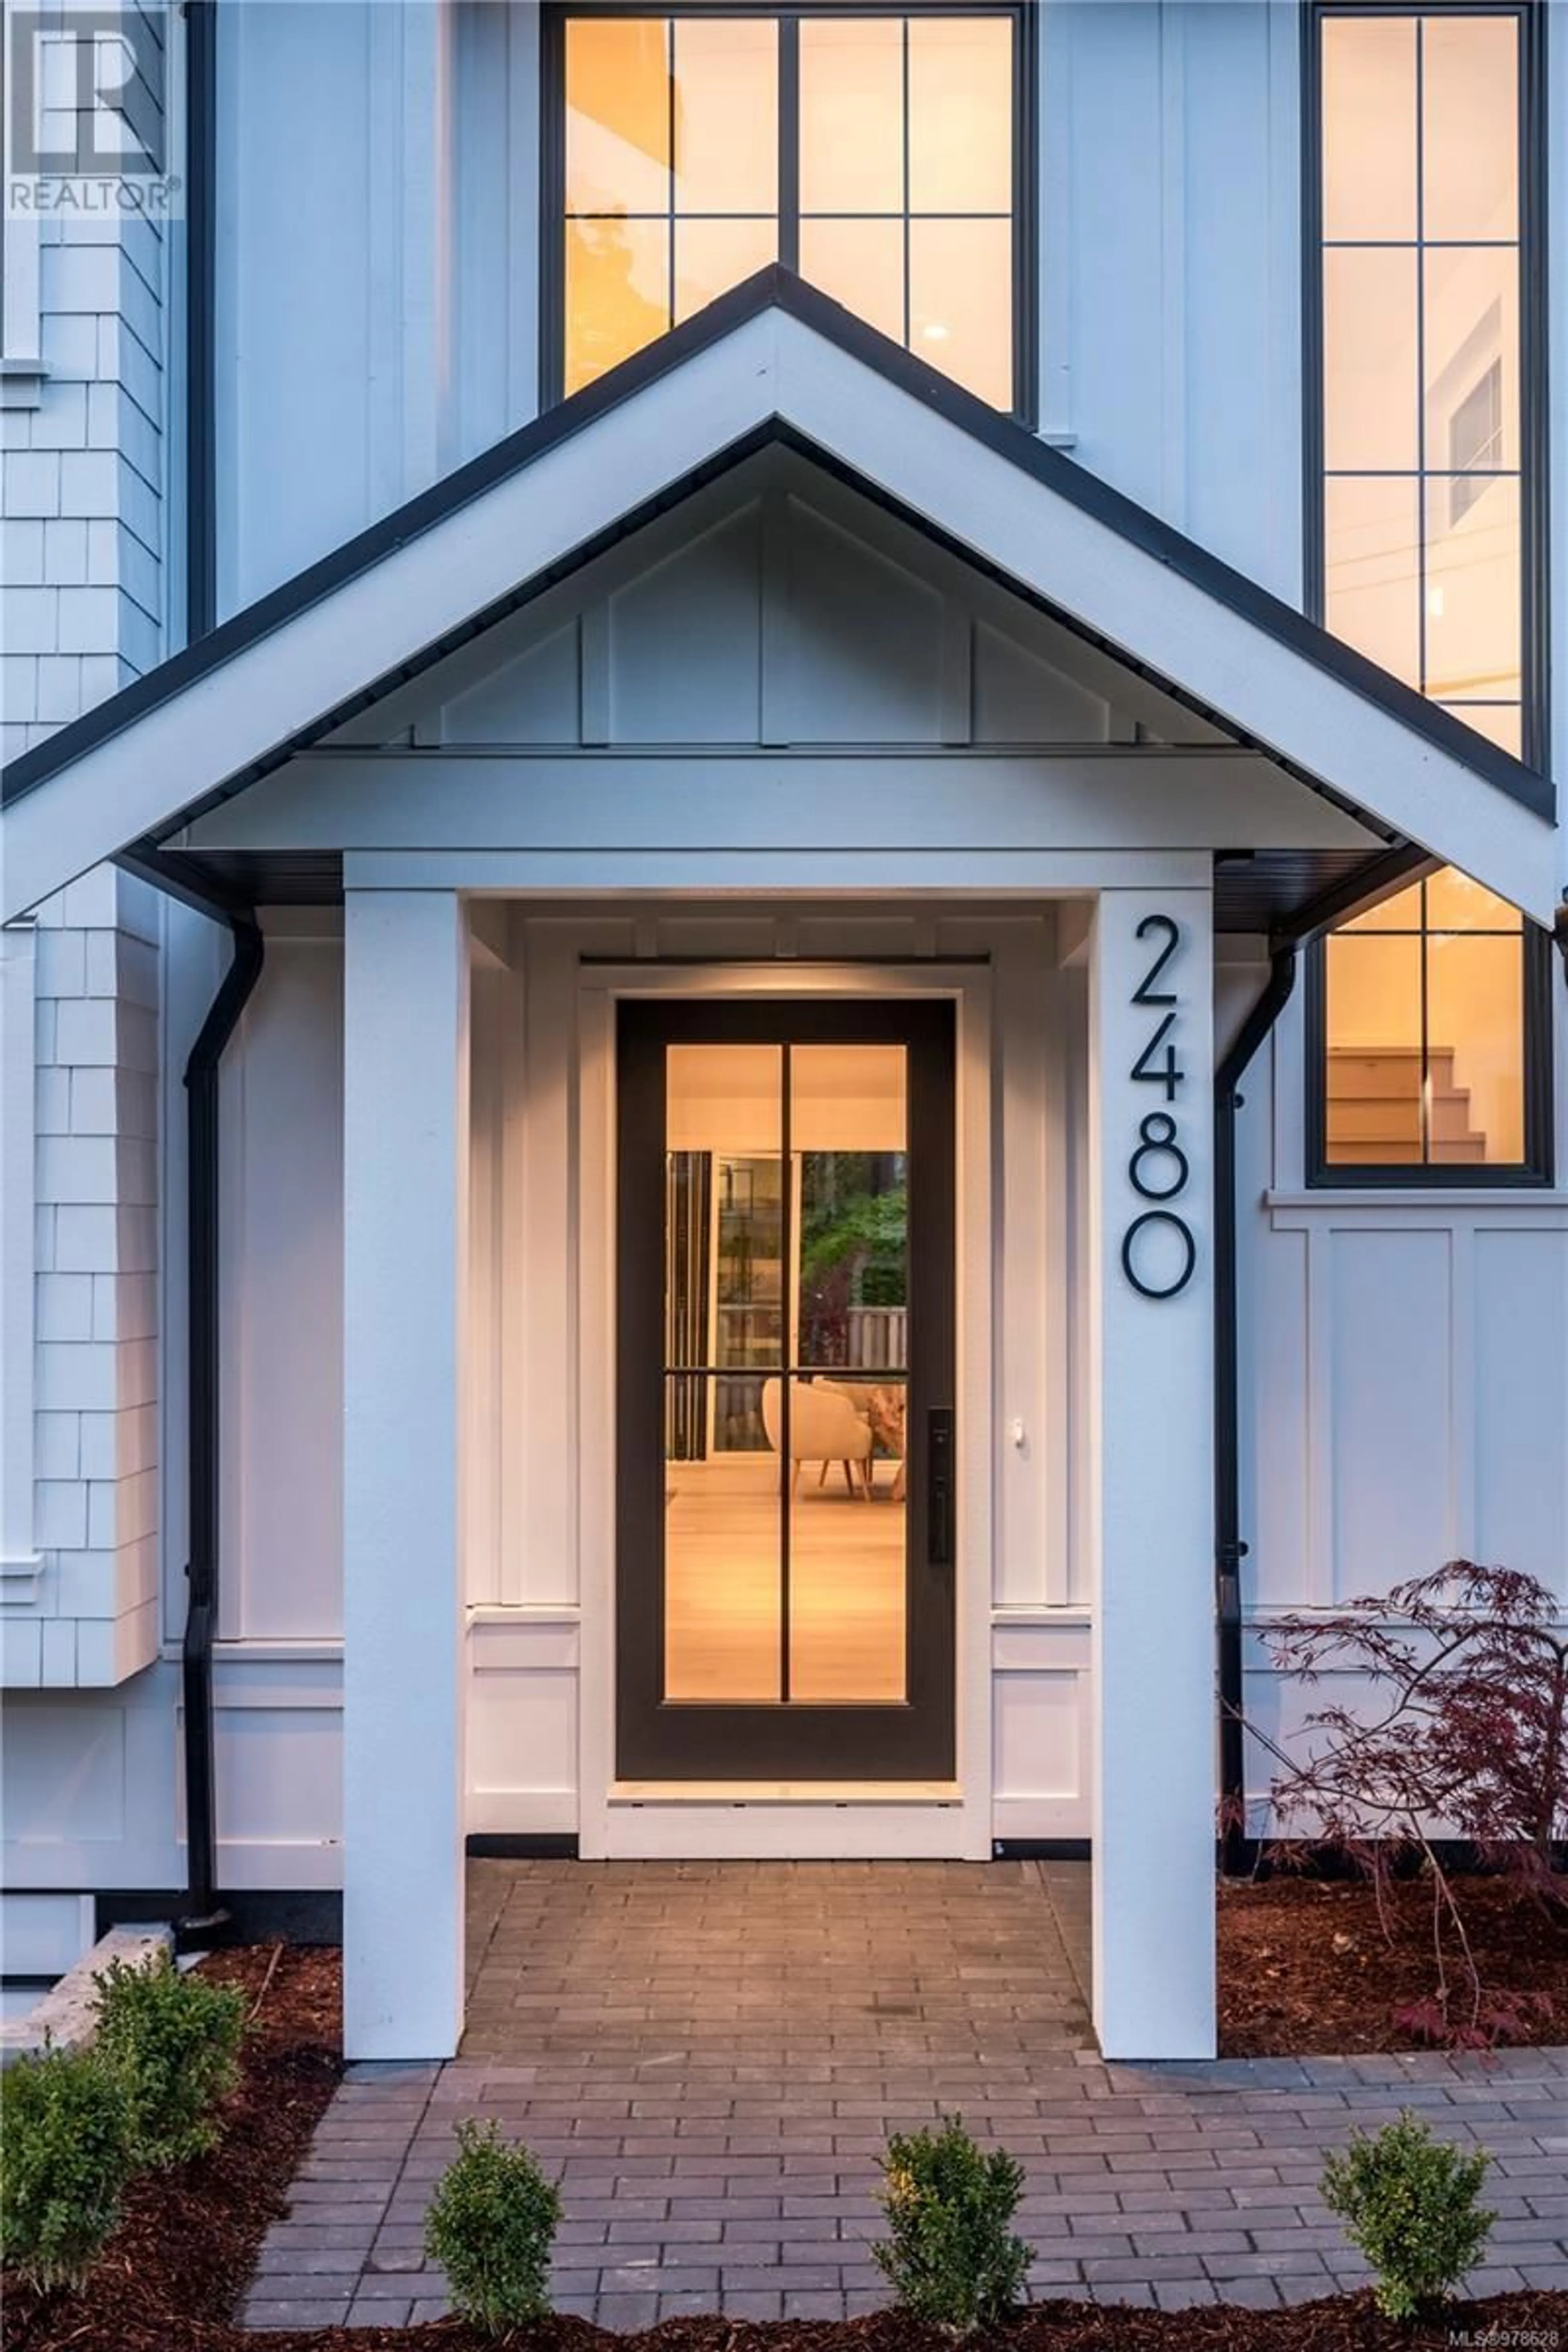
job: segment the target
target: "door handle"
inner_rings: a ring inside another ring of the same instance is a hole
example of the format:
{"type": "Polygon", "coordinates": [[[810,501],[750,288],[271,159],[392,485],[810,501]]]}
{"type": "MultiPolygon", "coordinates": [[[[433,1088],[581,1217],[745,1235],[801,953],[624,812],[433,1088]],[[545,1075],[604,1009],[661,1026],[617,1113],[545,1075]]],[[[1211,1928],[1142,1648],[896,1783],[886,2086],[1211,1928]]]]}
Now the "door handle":
{"type": "Polygon", "coordinates": [[[951,1409],[931,1409],[928,1413],[927,1441],[928,1508],[928,1548],[931,1565],[947,1568],[952,1564],[954,1535],[954,1415],[951,1409]]]}

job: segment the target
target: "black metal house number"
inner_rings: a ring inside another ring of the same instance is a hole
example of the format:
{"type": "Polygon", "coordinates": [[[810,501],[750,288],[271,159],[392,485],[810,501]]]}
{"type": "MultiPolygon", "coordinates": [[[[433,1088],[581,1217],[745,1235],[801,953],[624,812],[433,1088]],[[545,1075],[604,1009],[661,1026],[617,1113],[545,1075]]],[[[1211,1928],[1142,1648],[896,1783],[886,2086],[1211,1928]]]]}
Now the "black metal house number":
{"type": "MultiPolygon", "coordinates": [[[[1150,1112],[1139,1122],[1139,1140],[1129,1160],[1128,1179],[1140,1197],[1154,1204],[1131,1220],[1122,1237],[1120,1258],[1127,1280],[1142,1296],[1156,1301],[1174,1297],[1186,1288],[1196,1267],[1196,1243],[1188,1223],[1170,1204],[1184,1193],[1190,1176],[1189,1160],[1179,1141],[1178,1121],[1172,1108],[1150,1112]],[[1160,1281],[1148,1278],[1146,1243],[1161,1230],[1174,1235],[1180,1250],[1174,1276],[1160,1281]]],[[[1149,914],[1137,926],[1136,938],[1163,942],[1130,1001],[1136,1006],[1149,1008],[1160,1017],[1129,1073],[1132,1081],[1162,1087],[1167,1105],[1174,1105],[1186,1075],[1180,1066],[1174,1036],[1179,1009],[1178,995],[1157,986],[1181,947],[1181,926],[1168,915],[1149,914]]]]}

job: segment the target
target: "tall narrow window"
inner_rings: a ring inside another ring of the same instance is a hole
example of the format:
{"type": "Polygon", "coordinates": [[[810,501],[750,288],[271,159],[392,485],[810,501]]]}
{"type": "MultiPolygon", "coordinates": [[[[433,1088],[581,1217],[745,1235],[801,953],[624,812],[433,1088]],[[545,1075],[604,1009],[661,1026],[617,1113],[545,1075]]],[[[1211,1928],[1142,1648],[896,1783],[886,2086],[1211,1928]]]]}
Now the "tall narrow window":
{"type": "Polygon", "coordinates": [[[562,391],[574,393],[772,260],[782,259],[877,328],[1000,409],[1021,406],[1019,226],[1024,173],[1016,121],[1022,28],[1019,9],[961,5],[946,15],[805,8],[780,16],[725,16],[712,9],[653,16],[564,10],[558,15],[562,118],[560,209],[551,208],[545,234],[561,239],[561,271],[545,273],[561,314],[545,323],[562,391]]]}
{"type": "MultiPolygon", "coordinates": [[[[1535,551],[1531,507],[1536,404],[1530,367],[1540,342],[1531,300],[1531,191],[1522,163],[1532,90],[1525,7],[1396,10],[1331,3],[1314,11],[1318,252],[1313,289],[1320,361],[1314,586],[1325,625],[1516,756],[1536,753],[1538,679],[1531,674],[1535,551]]],[[[1528,1076],[1544,1048],[1542,991],[1531,982],[1543,943],[1512,909],[1455,873],[1439,873],[1333,933],[1314,959],[1313,994],[1321,1049],[1310,1079],[1321,1170],[1540,1172],[1546,1140],[1528,1076]]]]}

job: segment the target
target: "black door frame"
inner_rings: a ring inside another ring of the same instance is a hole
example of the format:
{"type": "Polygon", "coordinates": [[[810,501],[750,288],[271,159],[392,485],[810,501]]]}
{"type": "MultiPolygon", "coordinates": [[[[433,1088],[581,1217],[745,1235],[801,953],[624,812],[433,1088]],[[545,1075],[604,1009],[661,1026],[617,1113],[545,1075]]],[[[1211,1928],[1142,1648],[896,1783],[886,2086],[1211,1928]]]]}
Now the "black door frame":
{"type": "Polygon", "coordinates": [[[622,999],[616,1037],[616,1778],[639,1780],[952,1780],[956,1768],[955,1451],[955,1003],[950,998],[622,999]],[[905,1702],[887,1705],[668,1702],[663,1697],[665,1522],[664,1273],[666,1047],[674,1044],[904,1044],[908,1054],[909,1274],[910,1348],[906,1415],[907,1671],[905,1702]]]}

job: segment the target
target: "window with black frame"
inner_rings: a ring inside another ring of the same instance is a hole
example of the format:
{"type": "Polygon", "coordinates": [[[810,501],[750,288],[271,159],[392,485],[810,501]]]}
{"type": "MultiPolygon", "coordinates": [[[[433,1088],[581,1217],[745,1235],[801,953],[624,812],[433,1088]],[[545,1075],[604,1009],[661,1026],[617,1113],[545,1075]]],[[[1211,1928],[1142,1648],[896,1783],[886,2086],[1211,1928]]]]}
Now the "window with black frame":
{"type": "MultiPolygon", "coordinates": [[[[1310,17],[1309,124],[1316,239],[1308,292],[1318,379],[1309,534],[1310,586],[1327,627],[1516,756],[1537,756],[1539,682],[1531,654],[1540,614],[1534,519],[1541,413],[1532,368],[1540,348],[1535,243],[1533,29],[1525,5],[1398,9],[1321,5],[1310,17]]],[[[1340,928],[1313,951],[1310,979],[1312,1174],[1331,1181],[1533,1179],[1547,1174],[1545,939],[1503,901],[1454,871],[1442,869],[1340,928]]]]}
{"type": "Polygon", "coordinates": [[[555,201],[547,206],[546,371],[555,393],[573,394],[765,265],[782,260],[883,332],[1003,411],[1023,406],[1020,245],[1020,10],[951,3],[944,10],[823,7],[774,16],[712,7],[658,14],[562,8],[551,17],[555,201]]]}

